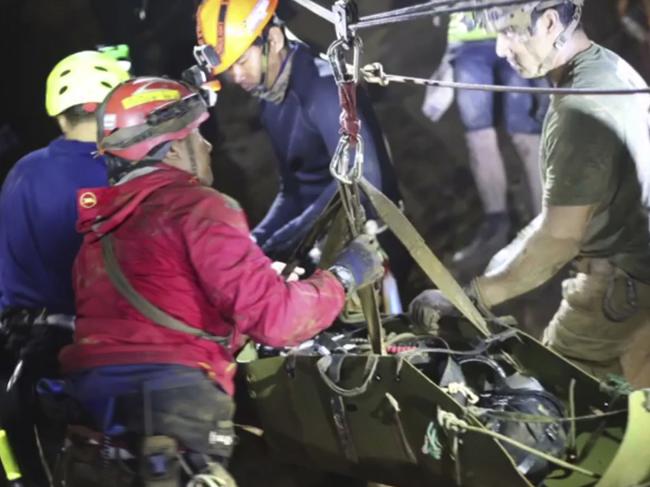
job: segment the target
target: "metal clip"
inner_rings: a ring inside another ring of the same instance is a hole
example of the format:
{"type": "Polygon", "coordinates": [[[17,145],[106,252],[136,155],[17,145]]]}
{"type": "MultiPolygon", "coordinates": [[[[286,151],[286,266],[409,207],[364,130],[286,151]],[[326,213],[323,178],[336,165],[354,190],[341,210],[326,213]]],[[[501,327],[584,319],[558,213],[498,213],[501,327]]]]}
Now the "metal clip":
{"type": "Polygon", "coordinates": [[[345,135],[341,137],[337,146],[330,165],[330,172],[334,178],[343,184],[350,185],[356,183],[361,179],[363,172],[363,140],[359,134],[358,140],[354,148],[354,161],[352,166],[350,166],[350,158],[351,142],[349,137],[345,135]]]}
{"type": "Polygon", "coordinates": [[[358,12],[355,3],[348,0],[337,0],[332,7],[332,12],[335,18],[334,22],[337,39],[341,39],[348,42],[355,36],[349,27],[358,21],[358,12]]]}
{"type": "Polygon", "coordinates": [[[327,57],[333,70],[333,74],[337,85],[347,82],[351,82],[358,83],[360,70],[360,55],[362,47],[362,40],[356,36],[351,43],[343,39],[338,39],[331,44],[327,51],[327,57]],[[352,49],[352,64],[348,64],[345,54],[352,49]]]}

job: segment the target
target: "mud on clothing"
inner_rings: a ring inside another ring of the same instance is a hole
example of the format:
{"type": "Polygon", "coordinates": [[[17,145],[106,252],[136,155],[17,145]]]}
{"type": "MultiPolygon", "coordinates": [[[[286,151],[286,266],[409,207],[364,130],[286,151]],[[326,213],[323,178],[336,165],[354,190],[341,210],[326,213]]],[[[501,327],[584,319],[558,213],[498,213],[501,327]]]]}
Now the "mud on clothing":
{"type": "MultiPolygon", "coordinates": [[[[268,252],[291,249],[309,229],[336,190],[336,184],[330,173],[329,166],[340,137],[340,107],[337,87],[328,65],[312,56],[304,45],[296,45],[288,67],[292,71],[284,98],[280,103],[262,101],[261,121],[271,140],[279,165],[281,189],[265,218],[258,224],[253,233],[258,243],[268,252]]],[[[363,89],[358,89],[358,108],[364,145],[364,177],[396,203],[399,199],[396,177],[385,144],[382,131],[375,116],[369,99],[363,89]]]]}
{"type": "MultiPolygon", "coordinates": [[[[650,139],[648,128],[649,95],[603,96],[553,95],[542,133],[541,156],[546,204],[556,206],[595,205],[596,209],[580,249],[580,256],[606,258],[635,278],[650,285],[650,242],[649,219],[650,197],[650,139]]],[[[573,58],[566,66],[559,86],[565,88],[637,88],[647,86],[640,76],[616,54],[594,43],[593,45],[573,58]]]]}
{"type": "Polygon", "coordinates": [[[251,239],[244,214],[235,201],[210,188],[201,186],[190,174],[159,163],[156,170],[113,187],[80,191],[93,194],[94,206],[80,207],[78,228],[84,235],[84,241],[74,266],[74,280],[77,310],[75,343],[61,351],[60,358],[64,371],[68,374],[92,368],[112,365],[173,364],[202,369],[229,394],[233,394],[235,366],[232,353],[246,335],[259,342],[273,346],[293,345],[305,340],[329,326],[341,310],[345,298],[343,288],[328,271],[317,271],[311,278],[287,284],[271,267],[271,262],[251,239]],[[116,257],[127,279],[144,298],[185,324],[219,336],[232,336],[230,349],[213,342],[160,326],[142,315],[121,296],[110,281],[104,267],[100,237],[109,231],[112,235],[116,257]]]}
{"type": "Polygon", "coordinates": [[[636,289],[639,296],[638,309],[629,318],[622,321],[613,321],[604,311],[605,302],[610,307],[624,309],[630,305],[625,301],[626,289],[625,273],[603,260],[587,260],[579,263],[580,270],[575,276],[562,281],[562,301],[560,307],[544,332],[543,342],[596,377],[605,379],[610,374],[624,375],[635,388],[650,387],[650,286],[636,281],[636,289]],[[600,265],[594,266],[593,261],[600,265]]]}
{"type": "MultiPolygon", "coordinates": [[[[563,300],[544,335],[545,343],[600,377],[612,372],[625,374],[636,386],[650,386],[650,371],[642,362],[648,360],[650,316],[650,238],[648,212],[650,197],[650,137],[648,131],[648,110],[650,99],[647,95],[599,96],[553,95],[543,129],[541,154],[546,204],[556,206],[595,205],[595,212],[588,225],[586,235],[581,244],[577,275],[563,282],[563,300]],[[620,309],[625,311],[625,319],[612,320],[606,309],[620,309]],[[629,290],[635,288],[636,304],[629,300],[629,290]]],[[[594,44],[573,58],[565,67],[559,87],[584,88],[637,88],[646,86],[640,76],[621,58],[603,47],[594,44]]]]}
{"type": "Polygon", "coordinates": [[[229,458],[234,444],[234,428],[232,422],[234,411],[234,400],[229,396],[202,371],[195,368],[173,365],[152,364],[148,365],[130,365],[98,367],[71,375],[67,380],[69,393],[78,400],[84,410],[94,421],[94,426],[107,434],[119,434],[121,429],[141,435],[165,435],[177,439],[183,447],[198,453],[213,455],[225,459],[229,458]],[[144,420],[148,414],[150,418],[150,426],[144,420]]]}
{"type": "Polygon", "coordinates": [[[77,190],[84,187],[96,187],[108,185],[105,161],[92,155],[96,148],[95,143],[74,141],[58,138],[42,149],[30,153],[17,162],[5,180],[0,198],[0,308],[14,307],[21,308],[47,308],[50,313],[74,314],[74,301],[71,272],[73,262],[81,244],[81,235],[75,231],[77,190]]]}

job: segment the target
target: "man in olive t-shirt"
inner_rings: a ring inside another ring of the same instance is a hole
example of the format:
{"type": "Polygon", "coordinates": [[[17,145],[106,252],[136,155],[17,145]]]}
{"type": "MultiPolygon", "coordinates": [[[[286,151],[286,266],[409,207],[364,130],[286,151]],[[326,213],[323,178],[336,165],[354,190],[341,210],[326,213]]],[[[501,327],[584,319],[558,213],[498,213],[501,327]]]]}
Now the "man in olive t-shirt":
{"type": "MultiPolygon", "coordinates": [[[[644,193],[650,184],[650,141],[648,125],[649,94],[629,95],[556,95],[551,97],[551,104],[542,132],[541,163],[544,185],[544,203],[548,206],[593,206],[592,214],[581,242],[579,255],[585,257],[606,258],[633,277],[650,284],[650,234],[648,216],[648,195],[644,193]]],[[[592,43],[588,48],[580,52],[565,65],[557,83],[557,87],[592,89],[623,89],[646,88],[645,82],[629,65],[613,52],[592,43]]]]}
{"type": "MultiPolygon", "coordinates": [[[[563,282],[563,301],[543,335],[546,344],[594,375],[604,377],[609,373],[623,373],[636,386],[650,386],[650,238],[648,212],[650,197],[650,138],[648,128],[649,95],[558,95],[553,96],[543,128],[540,164],[544,183],[543,211],[509,246],[497,254],[483,275],[473,280],[470,289],[480,307],[487,309],[535,288],[548,280],[564,265],[573,260],[578,274],[563,282]]],[[[536,0],[527,4],[489,9],[483,16],[484,24],[497,33],[497,54],[507,59],[522,76],[531,78],[548,75],[556,86],[565,88],[632,89],[646,86],[640,76],[617,55],[591,42],[579,25],[583,0],[536,0]]],[[[444,312],[451,305],[438,291],[424,291],[410,306],[415,321],[427,321],[432,308],[444,312]]]]}

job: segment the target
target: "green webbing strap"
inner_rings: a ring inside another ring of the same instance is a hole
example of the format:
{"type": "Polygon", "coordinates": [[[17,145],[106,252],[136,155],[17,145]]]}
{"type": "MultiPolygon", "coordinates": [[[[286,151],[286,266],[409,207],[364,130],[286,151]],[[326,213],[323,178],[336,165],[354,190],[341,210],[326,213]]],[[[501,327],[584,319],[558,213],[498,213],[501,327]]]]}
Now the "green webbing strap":
{"type": "Polygon", "coordinates": [[[300,261],[314,246],[327,227],[331,225],[335,218],[341,208],[341,201],[339,191],[335,192],[323,211],[315,220],[306,236],[301,240],[287,261],[287,265],[282,272],[283,277],[289,277],[300,261]]]}
{"type": "Polygon", "coordinates": [[[187,334],[203,339],[215,342],[225,347],[229,346],[231,336],[224,337],[210,334],[188,325],[178,320],[157,307],[135,290],[123,273],[115,255],[112,237],[110,234],[106,234],[100,239],[102,247],[102,252],[105,268],[111,282],[122,296],[143,315],[155,323],[163,327],[179,332],[187,334]]]}
{"type": "Polygon", "coordinates": [[[18,480],[22,478],[22,474],[15,459],[5,430],[0,429],[0,461],[4,470],[6,478],[10,483],[18,480]]]}
{"type": "Polygon", "coordinates": [[[394,203],[370,183],[362,177],[359,183],[378,215],[393,233],[407,249],[412,257],[429,278],[463,315],[485,336],[490,335],[485,319],[454,278],[430,249],[417,231],[394,203]]]}
{"type": "Polygon", "coordinates": [[[650,464],[647,453],[648,435],[650,428],[650,389],[642,389],[633,392],[628,397],[628,408],[629,412],[624,437],[613,459],[609,465],[597,487],[642,486],[650,485],[650,464]]]}

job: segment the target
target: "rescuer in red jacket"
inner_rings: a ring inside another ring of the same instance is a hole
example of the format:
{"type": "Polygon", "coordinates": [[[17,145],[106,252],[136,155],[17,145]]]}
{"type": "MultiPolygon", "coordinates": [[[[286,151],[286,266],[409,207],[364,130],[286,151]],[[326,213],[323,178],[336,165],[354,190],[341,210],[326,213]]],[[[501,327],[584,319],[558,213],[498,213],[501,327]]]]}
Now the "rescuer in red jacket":
{"type": "Polygon", "coordinates": [[[330,271],[319,270],[306,280],[287,282],[271,267],[272,263],[251,238],[244,213],[235,201],[209,187],[213,178],[210,166],[210,144],[199,134],[198,126],[209,117],[203,96],[182,83],[162,78],[137,78],[125,82],[112,91],[98,110],[99,148],[107,159],[112,187],[78,191],[78,230],[85,236],[73,270],[77,314],[75,341],[59,354],[63,369],[68,376],[72,392],[106,432],[118,422],[130,431],[174,437],[188,449],[225,459],[232,448],[232,400],[235,365],[233,354],[246,337],[271,346],[296,345],[328,327],[343,307],[346,293],[381,277],[380,259],[366,237],[355,239],[341,254],[330,271]],[[151,419],[148,432],[143,425],[142,390],[150,393],[151,419]]]}

